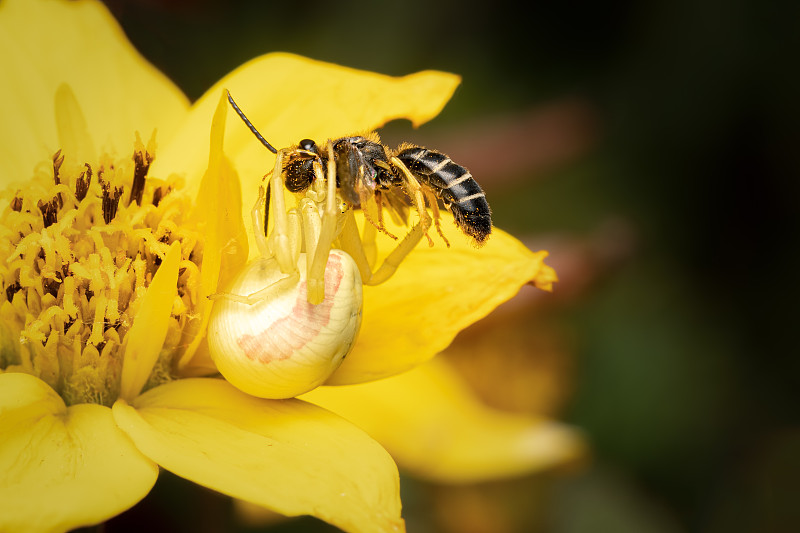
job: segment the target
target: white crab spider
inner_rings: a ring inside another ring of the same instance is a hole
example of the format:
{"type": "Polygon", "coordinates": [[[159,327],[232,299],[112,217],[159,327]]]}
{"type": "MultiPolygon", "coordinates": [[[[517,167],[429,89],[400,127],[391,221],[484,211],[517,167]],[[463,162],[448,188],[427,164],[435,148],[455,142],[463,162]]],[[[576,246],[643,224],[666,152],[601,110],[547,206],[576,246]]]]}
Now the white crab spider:
{"type": "Polygon", "coordinates": [[[286,211],[280,174],[282,155],[280,151],[269,186],[273,189],[270,200],[275,225],[269,237],[265,237],[263,226],[266,193],[262,188],[252,214],[256,240],[261,256],[247,265],[223,292],[213,296],[214,304],[208,330],[208,339],[211,356],[222,375],[237,388],[252,395],[267,398],[289,398],[303,393],[320,385],[337,369],[355,341],[361,323],[362,285],[359,270],[352,258],[345,252],[331,248],[341,213],[336,205],[337,200],[332,166],[328,168],[329,179],[319,179],[317,187],[310,188],[295,208],[286,211]]]}
{"type": "MultiPolygon", "coordinates": [[[[274,149],[243,114],[228,92],[229,102],[258,139],[277,156],[268,185],[270,194],[267,207],[263,187],[252,211],[255,239],[262,257],[249,263],[224,291],[211,297],[215,302],[208,330],[209,348],[215,364],[228,381],[249,394],[267,398],[284,398],[299,395],[322,384],[338,367],[353,345],[361,323],[362,283],[372,285],[386,281],[426,233],[431,224],[422,189],[413,174],[394,157],[391,162],[402,169],[404,186],[420,219],[374,271],[376,226],[365,222],[363,236],[359,234],[351,208],[339,209],[342,202],[337,193],[336,162],[331,141],[327,142],[327,176],[323,175],[321,159],[301,148],[274,149]],[[287,210],[283,192],[284,158],[299,153],[311,156],[314,178],[295,208],[287,210]],[[264,211],[268,207],[273,222],[269,236],[265,238],[264,211]]],[[[362,209],[377,214],[380,209],[368,194],[362,197],[362,209]]]]}

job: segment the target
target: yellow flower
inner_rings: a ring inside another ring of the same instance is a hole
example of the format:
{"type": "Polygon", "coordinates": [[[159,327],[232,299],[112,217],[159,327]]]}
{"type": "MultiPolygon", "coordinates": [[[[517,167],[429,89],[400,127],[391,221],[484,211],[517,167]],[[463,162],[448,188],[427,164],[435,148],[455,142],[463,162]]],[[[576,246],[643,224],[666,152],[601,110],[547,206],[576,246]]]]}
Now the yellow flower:
{"type": "MultiPolygon", "coordinates": [[[[154,485],[160,466],[202,485],[287,515],[311,514],[349,531],[402,531],[396,466],[382,447],[346,420],[300,399],[272,401],[250,397],[218,378],[191,377],[213,372],[204,337],[211,306],[206,297],[255,254],[248,207],[272,158],[226,110],[221,88],[229,87],[278,147],[305,137],[322,139],[375,127],[400,116],[419,124],[438,114],[459,81],[455,76],[430,71],[395,79],[280,54],[259,57],[228,75],[191,107],[179,90],[135,53],[101,3],[90,1],[5,0],[0,6],[0,70],[5,76],[0,88],[0,179],[1,195],[0,392],[0,530],[55,531],[99,523],[137,503],[154,485]]],[[[441,246],[416,250],[387,284],[364,289],[364,319],[358,344],[329,382],[357,383],[395,374],[429,359],[447,345],[459,330],[484,315],[530,280],[546,288],[554,273],[514,239],[498,230],[480,253],[454,238],[451,250],[441,246]]]]}

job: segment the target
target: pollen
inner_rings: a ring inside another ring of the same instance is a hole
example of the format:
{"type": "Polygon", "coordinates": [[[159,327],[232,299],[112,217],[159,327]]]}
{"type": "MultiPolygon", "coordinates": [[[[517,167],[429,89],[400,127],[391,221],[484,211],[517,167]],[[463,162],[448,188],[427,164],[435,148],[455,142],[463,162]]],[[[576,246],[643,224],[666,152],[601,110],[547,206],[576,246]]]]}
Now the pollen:
{"type": "Polygon", "coordinates": [[[180,356],[183,332],[194,330],[200,317],[193,311],[198,300],[199,266],[202,260],[202,240],[187,220],[192,202],[181,190],[181,178],[172,177],[163,180],[147,175],[155,154],[155,134],[145,146],[137,133],[131,156],[116,159],[105,154],[97,161],[73,161],[61,149],[35,169],[32,177],[20,177],[24,183],[1,191],[0,238],[0,372],[25,372],[39,377],[59,393],[68,405],[83,403],[112,404],[119,394],[125,339],[141,306],[142,298],[171,245],[179,241],[182,254],[177,294],[172,309],[166,343],[145,387],[152,387],[171,379],[172,359],[180,356]]]}

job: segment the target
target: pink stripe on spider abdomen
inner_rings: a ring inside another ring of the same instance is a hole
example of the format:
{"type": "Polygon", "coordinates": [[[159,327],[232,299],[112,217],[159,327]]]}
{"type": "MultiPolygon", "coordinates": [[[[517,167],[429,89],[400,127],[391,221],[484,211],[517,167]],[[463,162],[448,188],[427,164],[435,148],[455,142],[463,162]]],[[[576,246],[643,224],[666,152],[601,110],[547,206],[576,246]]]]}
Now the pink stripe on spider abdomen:
{"type": "Polygon", "coordinates": [[[310,304],[307,300],[306,281],[302,282],[297,293],[296,301],[289,315],[277,320],[258,333],[241,335],[237,340],[238,345],[249,359],[265,363],[287,359],[314,339],[329,322],[335,296],[344,275],[341,259],[337,254],[331,254],[325,273],[325,298],[319,305],[310,304]]]}

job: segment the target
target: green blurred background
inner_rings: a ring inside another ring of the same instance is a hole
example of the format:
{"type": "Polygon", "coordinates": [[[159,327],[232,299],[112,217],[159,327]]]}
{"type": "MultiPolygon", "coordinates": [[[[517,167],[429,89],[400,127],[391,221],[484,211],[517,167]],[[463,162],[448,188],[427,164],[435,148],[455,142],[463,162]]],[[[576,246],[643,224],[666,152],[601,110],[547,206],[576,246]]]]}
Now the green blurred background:
{"type": "MultiPolygon", "coordinates": [[[[800,83],[796,74],[800,49],[800,3],[738,0],[573,3],[419,1],[371,3],[348,0],[289,2],[201,0],[107,0],[109,6],[137,48],[194,99],[219,78],[248,59],[269,51],[288,51],[348,66],[396,75],[434,68],[461,74],[464,82],[440,116],[417,132],[404,123],[390,125],[383,135],[390,145],[404,138],[441,149],[472,170],[487,192],[497,225],[552,251],[551,262],[563,276],[554,295],[525,302],[521,327],[529,320],[556,332],[568,367],[557,415],[585,430],[594,452],[589,466],[568,476],[552,473],[467,488],[445,489],[407,478],[403,482],[405,515],[410,531],[680,532],[800,532],[800,435],[798,395],[800,368],[796,343],[798,246],[800,83]],[[492,501],[488,520],[458,520],[483,504],[492,501]]],[[[166,475],[143,504],[106,525],[109,531],[148,529],[211,531],[232,528],[228,500],[166,475]]],[[[327,525],[308,519],[277,526],[276,531],[332,531],[327,525]]]]}

